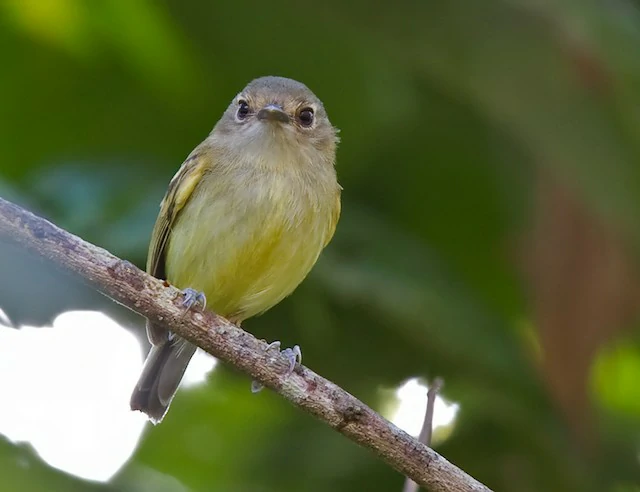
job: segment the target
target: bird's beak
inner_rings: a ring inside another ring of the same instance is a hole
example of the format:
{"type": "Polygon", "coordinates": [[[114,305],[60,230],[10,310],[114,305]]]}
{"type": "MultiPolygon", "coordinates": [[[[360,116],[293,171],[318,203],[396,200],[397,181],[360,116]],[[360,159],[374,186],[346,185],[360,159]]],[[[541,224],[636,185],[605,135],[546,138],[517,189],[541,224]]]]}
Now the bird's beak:
{"type": "Polygon", "coordinates": [[[270,104],[259,110],[257,114],[257,118],[262,121],[276,121],[284,123],[288,123],[290,120],[289,116],[284,111],[280,105],[270,104]]]}

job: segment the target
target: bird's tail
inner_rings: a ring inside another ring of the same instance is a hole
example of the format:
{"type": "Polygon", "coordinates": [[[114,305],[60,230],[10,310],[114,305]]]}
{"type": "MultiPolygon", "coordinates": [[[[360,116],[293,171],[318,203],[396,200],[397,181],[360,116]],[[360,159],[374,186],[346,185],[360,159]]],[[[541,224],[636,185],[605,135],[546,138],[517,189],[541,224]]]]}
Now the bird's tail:
{"type": "Polygon", "coordinates": [[[140,411],[148,415],[151,421],[156,424],[162,420],[178,388],[188,364],[196,350],[195,346],[177,337],[176,337],[159,345],[152,346],[144,365],[142,373],[130,400],[131,409],[140,411]]]}

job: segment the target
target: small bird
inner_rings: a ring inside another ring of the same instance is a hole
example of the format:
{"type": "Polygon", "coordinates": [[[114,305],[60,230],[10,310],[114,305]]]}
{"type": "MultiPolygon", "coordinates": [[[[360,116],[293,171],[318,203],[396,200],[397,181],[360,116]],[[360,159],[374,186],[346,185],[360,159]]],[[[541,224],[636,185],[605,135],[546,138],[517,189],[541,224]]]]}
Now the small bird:
{"type": "MultiPolygon", "coordinates": [[[[243,321],[266,311],[291,294],[307,275],[334,234],[341,210],[341,188],[337,181],[335,166],[337,131],[330,122],[321,101],[302,83],[286,78],[269,76],[253,80],[236,96],[206,139],[192,151],[170,182],[152,233],[147,262],[147,272],[183,290],[186,310],[198,302],[239,326],[243,321]]],[[[147,321],[146,328],[152,347],[131,398],[131,409],[145,412],[153,423],[159,423],[165,415],[196,347],[161,327],[147,321]]],[[[296,353],[287,348],[288,357],[296,353]]]]}

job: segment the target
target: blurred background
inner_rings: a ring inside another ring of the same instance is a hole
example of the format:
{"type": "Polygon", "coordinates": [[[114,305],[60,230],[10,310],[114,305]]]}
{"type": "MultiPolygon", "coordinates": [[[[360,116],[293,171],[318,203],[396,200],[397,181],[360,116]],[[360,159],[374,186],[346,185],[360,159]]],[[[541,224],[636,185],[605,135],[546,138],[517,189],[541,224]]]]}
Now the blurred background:
{"type": "MultiPolygon", "coordinates": [[[[640,15],[636,1],[484,0],[365,2],[275,0],[271,2],[0,0],[0,195],[143,267],[150,233],[166,185],[186,155],[207,135],[233,96],[252,78],[273,73],[303,81],[323,100],[333,123],[342,130],[337,172],[344,188],[343,214],[335,238],[308,279],[288,300],[242,326],[261,338],[302,345],[307,366],[332,380],[415,435],[419,432],[429,382],[439,376],[446,381],[436,408],[435,450],[496,491],[640,491],[640,281],[637,266],[640,255],[640,15]]],[[[248,378],[199,353],[163,424],[154,428],[128,409],[128,398],[147,350],[142,319],[91,290],[76,279],[15,247],[7,237],[0,239],[0,475],[6,491],[401,491],[403,477],[357,446],[268,391],[252,396],[248,378]]]]}

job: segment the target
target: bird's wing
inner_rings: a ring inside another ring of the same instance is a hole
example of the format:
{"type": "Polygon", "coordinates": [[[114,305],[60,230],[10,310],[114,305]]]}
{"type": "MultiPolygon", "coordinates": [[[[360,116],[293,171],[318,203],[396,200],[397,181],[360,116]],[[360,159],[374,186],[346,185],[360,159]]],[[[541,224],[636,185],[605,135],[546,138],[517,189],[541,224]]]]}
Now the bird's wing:
{"type": "MultiPolygon", "coordinates": [[[[189,199],[208,167],[205,155],[196,149],[185,161],[171,181],[166,194],[161,203],[159,213],[152,233],[147,262],[147,272],[155,277],[166,279],[165,256],[168,239],[177,216],[189,199]]],[[[154,325],[147,321],[147,334],[150,341],[154,346],[164,343],[168,338],[168,332],[160,327],[154,325]]]]}

